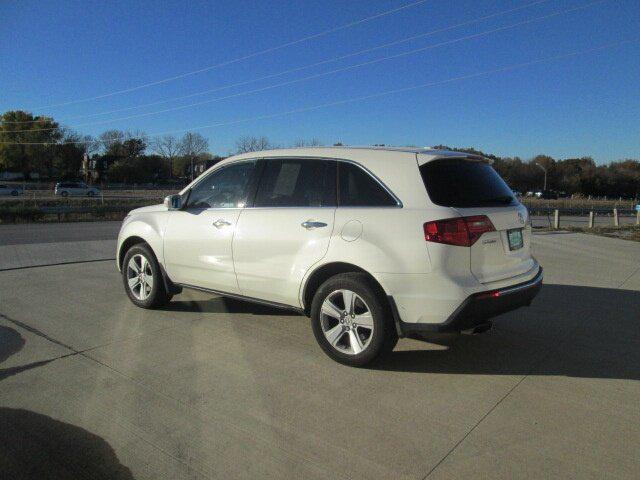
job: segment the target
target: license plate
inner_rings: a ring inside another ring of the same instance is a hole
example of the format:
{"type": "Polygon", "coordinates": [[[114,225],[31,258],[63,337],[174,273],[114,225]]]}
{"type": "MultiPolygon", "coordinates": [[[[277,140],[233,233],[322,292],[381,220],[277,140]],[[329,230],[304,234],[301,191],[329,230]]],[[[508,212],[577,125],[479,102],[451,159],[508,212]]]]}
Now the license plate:
{"type": "Polygon", "coordinates": [[[510,250],[515,250],[519,249],[523,247],[523,240],[522,229],[513,229],[507,231],[508,241],[510,250]]]}

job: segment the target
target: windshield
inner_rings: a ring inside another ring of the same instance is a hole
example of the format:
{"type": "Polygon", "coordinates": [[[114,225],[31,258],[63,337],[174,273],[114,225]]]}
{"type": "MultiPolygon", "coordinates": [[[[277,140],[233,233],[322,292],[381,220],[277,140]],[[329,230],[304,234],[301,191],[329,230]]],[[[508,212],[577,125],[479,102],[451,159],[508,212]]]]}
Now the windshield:
{"type": "Polygon", "coordinates": [[[420,166],[421,175],[430,198],[437,205],[463,208],[487,206],[502,206],[515,204],[516,200],[511,190],[495,170],[487,163],[473,160],[457,159],[443,159],[429,162],[420,166]]]}

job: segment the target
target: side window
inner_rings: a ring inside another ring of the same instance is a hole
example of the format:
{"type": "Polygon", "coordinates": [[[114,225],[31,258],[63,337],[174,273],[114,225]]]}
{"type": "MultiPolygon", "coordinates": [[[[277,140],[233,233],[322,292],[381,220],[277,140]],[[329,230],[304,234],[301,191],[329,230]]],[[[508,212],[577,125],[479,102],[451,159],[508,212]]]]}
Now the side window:
{"type": "Polygon", "coordinates": [[[224,167],[213,172],[195,185],[191,191],[188,198],[186,208],[241,208],[245,206],[247,198],[249,184],[256,167],[256,161],[250,161],[224,167]]]}
{"type": "Polygon", "coordinates": [[[265,164],[254,202],[254,207],[320,207],[335,206],[336,202],[335,172],[336,162],[328,160],[282,159],[265,160],[265,164]]]}
{"type": "Polygon", "coordinates": [[[367,172],[357,165],[345,162],[339,162],[339,169],[338,173],[339,183],[339,206],[377,206],[381,207],[394,206],[398,205],[397,201],[386,191],[384,187],[367,172]]]}

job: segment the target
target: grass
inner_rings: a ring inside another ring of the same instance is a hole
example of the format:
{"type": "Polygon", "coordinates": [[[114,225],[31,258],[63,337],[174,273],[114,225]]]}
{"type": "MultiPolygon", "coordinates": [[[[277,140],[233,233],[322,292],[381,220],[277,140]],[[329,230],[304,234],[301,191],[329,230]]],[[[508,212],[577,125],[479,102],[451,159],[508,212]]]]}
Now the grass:
{"type": "Polygon", "coordinates": [[[130,210],[144,206],[160,203],[156,200],[149,200],[139,199],[135,201],[107,201],[103,204],[89,201],[83,202],[41,202],[37,205],[22,202],[0,204],[0,224],[25,223],[33,223],[91,221],[122,220],[130,210]]]}

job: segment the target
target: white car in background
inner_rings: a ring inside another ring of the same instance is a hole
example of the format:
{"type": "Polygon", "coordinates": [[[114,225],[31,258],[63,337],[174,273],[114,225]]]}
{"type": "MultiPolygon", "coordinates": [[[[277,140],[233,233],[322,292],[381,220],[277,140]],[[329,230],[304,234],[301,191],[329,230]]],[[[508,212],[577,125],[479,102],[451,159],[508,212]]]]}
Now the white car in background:
{"type": "Polygon", "coordinates": [[[82,182],[60,182],[55,185],[54,194],[59,195],[64,197],[69,196],[87,196],[91,197],[96,196],[100,194],[100,189],[96,187],[89,186],[82,182]]]}
{"type": "Polygon", "coordinates": [[[24,192],[21,186],[14,185],[0,184],[0,196],[10,195],[13,196],[17,196],[23,194],[24,192]]]}
{"type": "Polygon", "coordinates": [[[458,152],[402,148],[344,148],[328,147],[253,152],[232,157],[217,164],[176,195],[167,196],[164,204],[132,210],[121,226],[116,255],[126,293],[134,304],[147,309],[162,306],[185,287],[298,311],[311,317],[313,332],[322,349],[335,361],[361,367],[394,347],[399,337],[423,333],[488,328],[488,318],[530,304],[542,285],[542,269],[531,253],[531,228],[527,211],[485,158],[458,152]]]}

